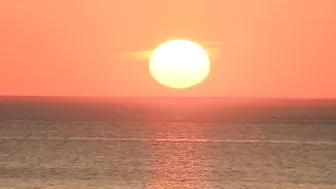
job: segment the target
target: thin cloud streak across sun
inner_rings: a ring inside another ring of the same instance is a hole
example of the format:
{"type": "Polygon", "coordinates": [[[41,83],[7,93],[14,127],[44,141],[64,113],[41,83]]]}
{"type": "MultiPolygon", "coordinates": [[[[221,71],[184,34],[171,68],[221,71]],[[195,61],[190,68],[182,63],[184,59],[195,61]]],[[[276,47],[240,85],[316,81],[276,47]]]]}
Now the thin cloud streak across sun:
{"type": "MultiPolygon", "coordinates": [[[[209,55],[210,59],[216,59],[220,56],[223,49],[222,46],[227,44],[229,43],[219,42],[208,42],[204,43],[200,43],[207,53],[209,55]]],[[[122,59],[139,60],[149,60],[154,50],[154,49],[150,50],[144,50],[125,52],[121,53],[121,57],[122,59]]]]}

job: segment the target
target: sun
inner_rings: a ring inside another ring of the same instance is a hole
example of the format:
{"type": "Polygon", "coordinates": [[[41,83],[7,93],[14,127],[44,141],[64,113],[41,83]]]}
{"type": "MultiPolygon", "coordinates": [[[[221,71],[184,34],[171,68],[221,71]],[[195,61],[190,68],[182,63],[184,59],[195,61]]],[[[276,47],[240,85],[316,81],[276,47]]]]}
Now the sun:
{"type": "Polygon", "coordinates": [[[170,40],[159,45],[154,51],[150,59],[149,67],[152,75],[159,83],[168,87],[175,88],[186,88],[191,87],[200,83],[207,77],[210,71],[210,61],[208,56],[205,50],[198,44],[188,40],[170,40]]]}

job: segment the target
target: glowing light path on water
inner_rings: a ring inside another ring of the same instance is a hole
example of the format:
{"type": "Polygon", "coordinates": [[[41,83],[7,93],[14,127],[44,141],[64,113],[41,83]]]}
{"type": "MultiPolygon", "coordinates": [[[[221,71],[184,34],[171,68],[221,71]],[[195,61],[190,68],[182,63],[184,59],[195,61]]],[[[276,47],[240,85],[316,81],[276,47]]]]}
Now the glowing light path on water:
{"type": "Polygon", "coordinates": [[[132,142],[132,141],[136,142],[140,141],[149,142],[175,142],[206,143],[255,143],[276,144],[295,144],[318,145],[336,145],[336,141],[327,141],[299,140],[271,140],[249,139],[199,139],[177,138],[123,138],[118,138],[96,137],[42,137],[19,137],[1,136],[0,140],[53,140],[62,141],[66,140],[71,141],[119,141],[132,142]]]}

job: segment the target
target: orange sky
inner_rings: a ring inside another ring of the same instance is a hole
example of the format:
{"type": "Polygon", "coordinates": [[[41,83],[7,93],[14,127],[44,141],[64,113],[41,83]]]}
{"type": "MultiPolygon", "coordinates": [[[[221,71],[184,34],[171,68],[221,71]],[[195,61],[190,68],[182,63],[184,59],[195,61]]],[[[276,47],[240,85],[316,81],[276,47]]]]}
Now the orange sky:
{"type": "Polygon", "coordinates": [[[20,0],[0,1],[0,95],[53,95],[164,96],[178,95],[191,96],[268,97],[336,98],[336,0],[243,0],[172,0],[168,1],[148,0],[98,0],[59,0],[55,1],[39,0],[30,1],[20,0]],[[201,85],[185,90],[177,90],[165,88],[152,79],[148,69],[148,61],[121,58],[120,53],[152,49],[165,40],[174,38],[186,38],[204,45],[211,43],[221,44],[221,56],[212,61],[212,69],[208,78],[201,85]]]}

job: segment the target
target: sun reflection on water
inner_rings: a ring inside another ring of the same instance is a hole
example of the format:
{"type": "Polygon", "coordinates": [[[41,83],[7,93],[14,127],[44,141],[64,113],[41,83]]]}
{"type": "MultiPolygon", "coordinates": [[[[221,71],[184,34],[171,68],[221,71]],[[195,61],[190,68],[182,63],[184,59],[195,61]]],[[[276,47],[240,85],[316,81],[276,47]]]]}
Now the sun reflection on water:
{"type": "Polygon", "coordinates": [[[148,145],[150,147],[149,151],[150,155],[148,166],[147,177],[150,182],[147,184],[147,188],[152,189],[163,188],[210,188],[208,180],[209,175],[208,174],[210,168],[208,159],[201,153],[205,145],[197,142],[187,142],[183,139],[187,139],[188,141],[192,141],[192,139],[199,140],[207,140],[204,136],[205,132],[198,129],[202,127],[195,127],[192,123],[168,124],[167,123],[163,125],[165,126],[152,128],[148,130],[148,137],[153,138],[167,138],[167,140],[171,139],[171,142],[153,141],[148,145]],[[160,136],[164,133],[167,136],[160,136]],[[180,141],[175,139],[181,139],[180,141]]]}

